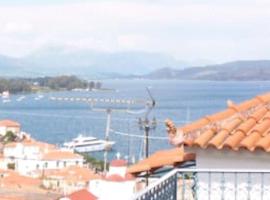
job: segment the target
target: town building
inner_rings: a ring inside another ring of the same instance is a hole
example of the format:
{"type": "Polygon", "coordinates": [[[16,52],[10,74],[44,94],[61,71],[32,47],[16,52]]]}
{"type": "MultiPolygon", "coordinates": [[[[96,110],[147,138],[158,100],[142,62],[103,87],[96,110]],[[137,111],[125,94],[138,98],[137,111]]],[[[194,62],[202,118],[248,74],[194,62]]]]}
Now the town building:
{"type": "Polygon", "coordinates": [[[46,143],[38,141],[32,139],[20,142],[14,142],[6,144],[3,151],[3,160],[1,165],[4,166],[3,169],[13,169],[23,175],[31,176],[35,177],[38,176],[35,172],[38,170],[42,171],[48,169],[60,169],[66,167],[75,165],[79,166],[83,166],[83,157],[80,155],[74,153],[69,150],[60,150],[56,148],[56,146],[46,143]]]}
{"type": "Polygon", "coordinates": [[[0,135],[3,136],[9,131],[10,131],[17,135],[18,134],[21,132],[21,125],[17,122],[11,120],[5,119],[6,120],[1,120],[0,123],[0,135]]]}
{"type": "Polygon", "coordinates": [[[44,170],[43,173],[43,184],[42,184],[44,188],[55,191],[65,194],[69,194],[71,193],[79,190],[88,188],[89,181],[101,179],[101,176],[97,174],[93,171],[87,168],[86,168],[79,166],[70,166],[65,168],[53,170],[44,170]]]}
{"type": "Polygon", "coordinates": [[[127,173],[127,162],[124,160],[117,159],[119,160],[115,160],[111,161],[109,170],[108,172],[102,179],[98,179],[90,181],[88,190],[96,196],[97,196],[99,200],[118,199],[130,199],[134,194],[136,190],[136,180],[131,174],[127,173]]]}

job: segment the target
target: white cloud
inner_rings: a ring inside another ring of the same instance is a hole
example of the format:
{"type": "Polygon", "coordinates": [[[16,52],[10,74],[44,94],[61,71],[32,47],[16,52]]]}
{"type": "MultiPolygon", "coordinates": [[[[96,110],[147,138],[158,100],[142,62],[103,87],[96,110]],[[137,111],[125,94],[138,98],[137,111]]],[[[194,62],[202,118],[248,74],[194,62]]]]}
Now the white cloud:
{"type": "Polygon", "coordinates": [[[173,55],[181,59],[191,59],[202,58],[219,60],[240,59],[245,57],[266,58],[270,53],[270,45],[269,40],[270,28],[268,24],[270,17],[270,2],[265,0],[254,1],[248,0],[214,2],[209,0],[199,1],[192,0],[176,1],[154,1],[139,1],[97,1],[63,4],[12,6],[0,6],[0,54],[23,55],[42,47],[52,45],[58,45],[69,46],[80,49],[84,48],[111,51],[130,50],[158,51],[173,55]]]}

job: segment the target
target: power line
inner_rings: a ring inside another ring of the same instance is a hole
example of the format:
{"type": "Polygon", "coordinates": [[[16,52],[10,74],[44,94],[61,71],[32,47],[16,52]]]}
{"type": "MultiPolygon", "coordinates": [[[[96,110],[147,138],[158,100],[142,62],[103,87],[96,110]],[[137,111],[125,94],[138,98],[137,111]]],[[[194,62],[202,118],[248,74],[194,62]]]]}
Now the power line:
{"type": "MultiPolygon", "coordinates": [[[[125,133],[125,132],[116,131],[112,129],[110,129],[111,133],[118,135],[132,137],[145,139],[145,136],[144,135],[134,134],[125,133]]],[[[168,138],[166,137],[152,136],[148,136],[149,139],[158,140],[168,140],[168,138]]]]}

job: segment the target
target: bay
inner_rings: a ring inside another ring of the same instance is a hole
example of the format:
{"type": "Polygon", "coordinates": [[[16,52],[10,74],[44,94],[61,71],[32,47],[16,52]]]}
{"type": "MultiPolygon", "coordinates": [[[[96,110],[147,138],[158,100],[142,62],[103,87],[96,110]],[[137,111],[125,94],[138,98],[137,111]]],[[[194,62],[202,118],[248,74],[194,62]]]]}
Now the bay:
{"type": "MultiPolygon", "coordinates": [[[[164,120],[169,118],[175,121],[178,126],[182,125],[207,115],[217,112],[226,108],[226,101],[229,99],[237,103],[239,103],[260,94],[270,91],[270,82],[266,81],[262,82],[228,82],[208,81],[146,80],[105,80],[102,85],[106,88],[114,88],[114,91],[76,92],[72,91],[66,92],[61,92],[43,93],[44,97],[36,101],[36,97],[41,94],[27,94],[22,101],[16,101],[21,95],[11,95],[11,102],[6,103],[0,102],[0,119],[11,119],[21,123],[23,131],[30,133],[36,139],[59,145],[74,138],[80,133],[87,135],[91,135],[100,138],[104,138],[106,125],[106,113],[94,111],[90,104],[79,102],[52,101],[49,97],[81,97],[94,98],[137,99],[150,100],[145,88],[149,86],[157,104],[150,116],[151,120],[154,116],[158,121],[156,129],[150,132],[150,136],[159,137],[166,137],[166,130],[164,124],[164,120]]],[[[116,153],[119,151],[122,157],[133,156],[138,159],[142,153],[143,142],[143,138],[123,136],[111,132],[110,139],[116,141],[115,145],[112,152],[110,152],[110,159],[115,158],[116,153]]],[[[129,133],[135,135],[144,135],[143,131],[138,127],[138,118],[144,116],[144,114],[132,114],[124,112],[113,111],[111,128],[116,132],[129,133]]],[[[166,139],[150,139],[150,152],[171,148],[166,139]]],[[[127,106],[121,106],[100,104],[96,104],[93,108],[105,108],[109,107],[127,110],[127,106]]],[[[135,112],[144,109],[144,105],[138,105],[128,108],[135,112]]],[[[93,154],[101,159],[103,154],[93,154]]]]}

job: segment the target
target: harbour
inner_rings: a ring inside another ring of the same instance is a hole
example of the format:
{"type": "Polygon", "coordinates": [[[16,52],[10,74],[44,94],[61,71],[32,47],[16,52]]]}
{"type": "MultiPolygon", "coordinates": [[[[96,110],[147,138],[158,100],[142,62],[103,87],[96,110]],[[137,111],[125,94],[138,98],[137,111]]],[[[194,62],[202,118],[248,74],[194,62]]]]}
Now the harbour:
{"type": "MultiPolygon", "coordinates": [[[[149,98],[145,88],[151,86],[151,91],[157,102],[157,104],[150,117],[151,120],[154,116],[158,121],[156,129],[151,131],[149,137],[149,150],[151,153],[161,149],[171,148],[164,134],[165,130],[164,121],[168,117],[174,120],[179,124],[184,124],[224,108],[224,104],[228,99],[232,99],[236,102],[240,102],[253,96],[270,90],[270,82],[238,82],[192,81],[179,81],[175,80],[167,81],[159,81],[143,80],[139,82],[135,80],[104,80],[104,86],[116,89],[118,91],[82,92],[65,92],[43,93],[44,97],[37,101],[38,94],[24,94],[25,98],[20,101],[15,101],[23,95],[11,95],[9,103],[0,103],[0,118],[4,119],[6,118],[15,120],[20,122],[26,131],[30,133],[33,137],[43,141],[61,146],[65,142],[70,141],[81,133],[101,139],[105,139],[106,121],[107,117],[105,112],[96,112],[91,109],[91,105],[75,101],[71,102],[61,102],[49,100],[52,96],[61,97],[79,97],[119,99],[142,99],[146,100],[149,98]]],[[[124,112],[114,112],[112,115],[110,138],[115,144],[109,154],[109,160],[116,158],[117,153],[120,153],[121,157],[129,160],[130,162],[139,160],[143,154],[143,141],[144,131],[140,130],[138,122],[142,114],[132,114],[124,112]]],[[[90,153],[99,159],[103,159],[103,152],[90,153]]],[[[144,109],[143,105],[138,105],[133,108],[139,110],[144,109]]],[[[106,108],[106,105],[101,104],[99,108],[106,108]]],[[[119,108],[126,108],[124,105],[119,108]]]]}

